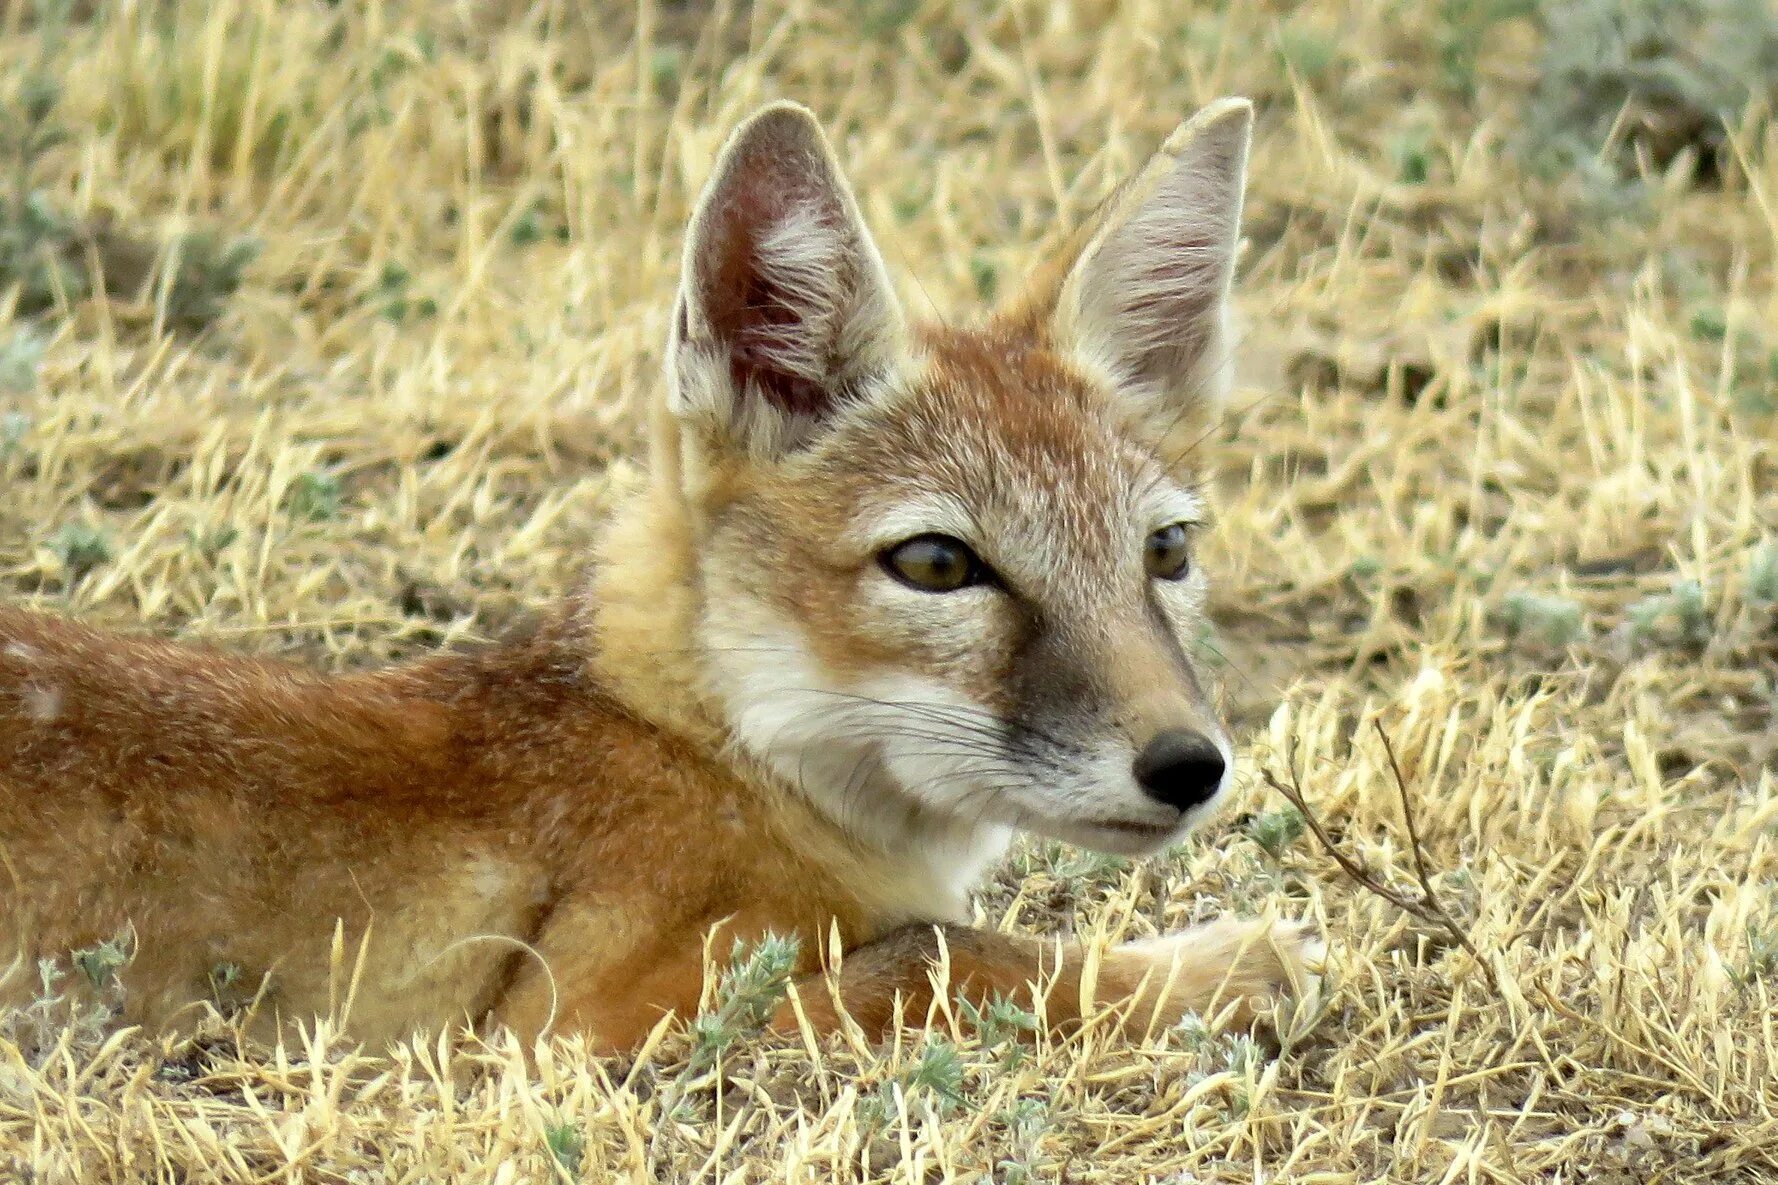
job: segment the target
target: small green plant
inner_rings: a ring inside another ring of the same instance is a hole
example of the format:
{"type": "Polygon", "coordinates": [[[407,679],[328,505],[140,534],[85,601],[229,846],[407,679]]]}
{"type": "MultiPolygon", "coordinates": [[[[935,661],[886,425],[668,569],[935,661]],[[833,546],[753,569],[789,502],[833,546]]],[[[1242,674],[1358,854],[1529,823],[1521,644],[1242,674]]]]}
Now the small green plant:
{"type": "Polygon", "coordinates": [[[395,261],[388,261],[381,268],[372,289],[371,302],[382,317],[398,324],[437,315],[437,302],[428,296],[416,296],[412,294],[412,276],[406,267],[395,261]]]}
{"type": "Polygon", "coordinates": [[[1751,342],[1739,353],[1746,356],[1738,358],[1731,388],[1731,407],[1739,415],[1754,419],[1778,415],[1778,348],[1765,348],[1762,344],[1751,342]]]}
{"type": "Polygon", "coordinates": [[[578,1126],[570,1122],[560,1122],[547,1128],[545,1132],[545,1144],[554,1162],[568,1177],[577,1179],[580,1174],[585,1154],[585,1136],[578,1126]]]}
{"type": "Polygon", "coordinates": [[[889,1081],[882,1084],[875,1093],[862,1098],[859,1105],[861,1119],[867,1129],[880,1130],[887,1127],[899,1113],[895,1096],[898,1089],[911,1107],[917,1104],[929,1105],[936,1113],[943,1114],[966,1101],[963,1082],[964,1065],[956,1045],[941,1037],[933,1036],[925,1041],[912,1064],[889,1081]]]}
{"type": "Polygon", "coordinates": [[[1390,145],[1390,155],[1394,164],[1397,178],[1406,185],[1423,185],[1430,179],[1433,162],[1431,138],[1424,129],[1417,129],[1397,137],[1390,145]]]}
{"type": "Polygon", "coordinates": [[[1190,1051],[1201,1051],[1213,1040],[1214,1035],[1202,1017],[1194,1012],[1187,1012],[1173,1025],[1173,1031],[1186,1049],[1190,1051]]]}
{"type": "Polygon", "coordinates": [[[963,1084],[963,1064],[956,1046],[947,1040],[934,1037],[924,1044],[916,1061],[903,1080],[909,1094],[928,1094],[936,1100],[941,1110],[945,1110],[964,1101],[963,1084]]]}
{"type": "Polygon", "coordinates": [[[0,1011],[0,1041],[7,1041],[32,1065],[39,1065],[59,1043],[81,1046],[96,1044],[109,1032],[124,1003],[124,990],[119,973],[129,962],[135,949],[131,936],[125,934],[68,953],[66,961],[44,957],[37,962],[38,984],[31,1000],[22,1006],[0,1011]]]}
{"type": "Polygon", "coordinates": [[[670,101],[679,91],[685,66],[686,54],[680,46],[672,44],[657,44],[649,59],[649,78],[655,93],[663,99],[670,101]]]}
{"type": "Polygon", "coordinates": [[[1675,583],[1668,593],[1645,598],[1631,607],[1628,614],[1628,626],[1631,637],[1644,641],[1672,638],[1689,645],[1704,645],[1712,634],[1712,624],[1703,587],[1697,580],[1683,580],[1675,583]]]}
{"type": "Polygon", "coordinates": [[[959,998],[958,1005],[965,1021],[976,1033],[984,1050],[997,1053],[1002,1066],[1010,1070],[1021,1064],[1026,1053],[1024,1038],[1037,1030],[1038,1020],[1035,1014],[1001,995],[994,995],[984,1008],[965,998],[959,998]]]}
{"type": "Polygon", "coordinates": [[[1536,593],[1529,590],[1514,590],[1503,599],[1498,616],[1510,637],[1531,639],[1553,647],[1563,647],[1581,641],[1586,633],[1583,610],[1578,603],[1569,598],[1536,593]]]}
{"type": "Polygon", "coordinates": [[[1334,39],[1317,29],[1294,23],[1279,26],[1276,36],[1276,49],[1280,62],[1292,73],[1306,82],[1317,82],[1333,68],[1339,56],[1338,46],[1334,39]]]}
{"type": "Polygon", "coordinates": [[[1693,310],[1689,319],[1689,328],[1692,335],[1702,341],[1720,342],[1727,336],[1728,328],[1726,315],[1721,307],[1713,305],[1703,305],[1693,310]]]}
{"type": "Polygon", "coordinates": [[[994,300],[999,287],[999,269],[995,262],[981,255],[977,255],[971,258],[969,265],[972,283],[978,298],[986,303],[994,300]]]}
{"type": "Polygon", "coordinates": [[[1248,1085],[1260,1072],[1265,1060],[1265,1052],[1252,1036],[1242,1033],[1215,1033],[1198,1014],[1187,1013],[1170,1030],[1186,1054],[1190,1055],[1192,1067],[1187,1074],[1187,1082],[1195,1084],[1225,1072],[1236,1078],[1229,1104],[1232,1112],[1239,1117],[1252,1105],[1248,1085]]]}
{"type": "Polygon", "coordinates": [[[998,1163],[1000,1185],[1026,1185],[1039,1179],[1037,1173],[1045,1166],[1040,1153],[1041,1140],[1052,1125],[1049,1106],[1041,1099],[1021,1098],[1001,1116],[1011,1138],[1014,1154],[998,1163]]]}
{"type": "Polygon", "coordinates": [[[114,557],[109,540],[103,533],[94,528],[78,523],[68,523],[61,528],[51,540],[50,546],[68,570],[72,579],[77,580],[114,557]]]}
{"type": "Polygon", "coordinates": [[[714,1010],[700,1014],[690,1025],[694,1046],[691,1062],[695,1073],[714,1064],[738,1039],[763,1029],[785,997],[799,958],[800,944],[795,937],[768,933],[750,948],[737,940],[718,988],[714,1010]]]}
{"type": "Polygon", "coordinates": [[[31,426],[29,418],[23,412],[11,411],[0,415],[0,459],[4,459],[18,450],[31,426]]]}
{"type": "Polygon", "coordinates": [[[892,213],[899,223],[911,223],[920,217],[930,207],[931,195],[917,188],[910,186],[905,188],[893,198],[891,205],[892,213]]]}
{"type": "Polygon", "coordinates": [[[44,195],[32,192],[21,199],[10,200],[0,207],[0,287],[18,289],[18,311],[25,316],[38,314],[55,307],[59,300],[74,302],[89,293],[89,282],[84,269],[74,261],[75,225],[55,210],[44,195]]]}
{"type": "Polygon", "coordinates": [[[131,961],[132,945],[127,938],[119,937],[98,942],[93,947],[76,950],[71,954],[71,960],[76,968],[95,992],[105,992],[114,985],[118,972],[131,961]]]}
{"type": "Polygon", "coordinates": [[[18,288],[18,313],[30,316],[54,307],[58,300],[77,301],[89,290],[84,270],[70,260],[74,238],[74,224],[54,209],[46,195],[28,191],[0,200],[0,288],[18,288]]]}
{"type": "Polygon", "coordinates": [[[1246,1034],[1238,1034],[1227,1038],[1223,1057],[1227,1069],[1238,1075],[1247,1076],[1256,1072],[1264,1060],[1263,1053],[1254,1038],[1246,1034]]]}
{"type": "Polygon", "coordinates": [[[341,504],[341,488],[337,477],[323,472],[299,474],[290,486],[286,502],[288,509],[294,517],[313,522],[330,521],[338,516],[341,504]]]}
{"type": "Polygon", "coordinates": [[[863,30],[868,37],[881,40],[893,37],[911,20],[917,15],[920,7],[920,0],[866,0],[860,6],[860,20],[863,30]]]}
{"type": "Polygon", "coordinates": [[[1753,551],[1748,561],[1744,595],[1747,602],[1754,605],[1778,605],[1778,539],[1768,539],[1753,551]]]}
{"type": "Polygon", "coordinates": [[[543,209],[541,203],[533,202],[514,220],[509,232],[510,241],[516,246],[522,247],[534,244],[542,240],[545,236],[543,209]]]}
{"type": "Polygon", "coordinates": [[[239,530],[229,524],[206,531],[193,526],[189,536],[193,548],[207,560],[213,560],[224,550],[239,538],[239,530]]]}
{"type": "Polygon", "coordinates": [[[1247,829],[1249,836],[1272,858],[1276,859],[1305,833],[1306,825],[1303,815],[1293,807],[1286,807],[1278,810],[1257,813],[1248,820],[1247,829]]]}
{"type": "Polygon", "coordinates": [[[250,237],[226,238],[210,230],[177,237],[168,249],[172,275],[165,294],[165,314],[169,325],[190,331],[202,330],[220,317],[228,301],[241,286],[247,267],[259,256],[260,244],[250,237]]]}
{"type": "Polygon", "coordinates": [[[1733,978],[1744,985],[1778,977],[1778,924],[1761,929],[1750,925],[1746,937],[1747,956],[1742,966],[1733,973],[1733,978]]]}
{"type": "Polygon", "coordinates": [[[223,961],[213,965],[208,974],[210,999],[224,1014],[239,1011],[248,1001],[247,983],[244,970],[238,963],[223,961]]]}
{"type": "Polygon", "coordinates": [[[1528,15],[1535,9],[1537,0],[1439,0],[1432,6],[1433,42],[1440,67],[1441,80],[1445,88],[1464,99],[1476,94],[1481,54],[1498,24],[1528,15]]]}
{"type": "Polygon", "coordinates": [[[38,368],[46,348],[43,338],[25,328],[20,328],[0,344],[0,391],[27,392],[36,385],[38,368]]]}
{"type": "Polygon", "coordinates": [[[1252,1099],[1247,1083],[1258,1074],[1265,1056],[1254,1038],[1246,1034],[1239,1034],[1225,1039],[1223,1058],[1226,1069],[1240,1081],[1230,1100],[1231,1112],[1238,1117],[1243,1116],[1251,1109],[1252,1099]]]}
{"type": "Polygon", "coordinates": [[[1114,854],[1075,848],[1057,841],[1045,840],[1037,852],[1041,864],[1060,881],[1095,883],[1112,881],[1128,870],[1131,864],[1128,858],[1114,854]]]}

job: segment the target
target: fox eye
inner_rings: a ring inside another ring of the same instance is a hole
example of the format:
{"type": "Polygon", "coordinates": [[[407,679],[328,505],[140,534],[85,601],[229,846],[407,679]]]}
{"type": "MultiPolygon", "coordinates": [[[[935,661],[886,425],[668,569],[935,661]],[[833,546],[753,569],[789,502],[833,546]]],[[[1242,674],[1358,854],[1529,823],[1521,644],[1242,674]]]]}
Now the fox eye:
{"type": "Polygon", "coordinates": [[[1156,579],[1174,581],[1182,580],[1190,572],[1190,560],[1188,530],[1183,523],[1175,523],[1155,530],[1147,537],[1144,550],[1145,567],[1149,575],[1156,579]]]}
{"type": "Polygon", "coordinates": [[[909,539],[884,552],[880,560],[887,571],[903,583],[918,590],[937,593],[951,592],[986,582],[991,577],[987,568],[968,545],[953,537],[939,534],[926,534],[909,539]]]}

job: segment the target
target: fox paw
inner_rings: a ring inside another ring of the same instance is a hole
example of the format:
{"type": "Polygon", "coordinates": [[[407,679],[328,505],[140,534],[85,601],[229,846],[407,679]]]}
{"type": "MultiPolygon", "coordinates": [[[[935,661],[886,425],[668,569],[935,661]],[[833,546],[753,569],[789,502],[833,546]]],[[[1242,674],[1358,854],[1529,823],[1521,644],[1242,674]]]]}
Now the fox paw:
{"type": "Polygon", "coordinates": [[[1157,1020],[1172,1024],[1189,1012],[1211,1019],[1230,1012],[1229,1022],[1244,1027],[1266,1013],[1274,1002],[1316,995],[1327,948],[1318,931],[1309,923],[1226,918],[1182,931],[1122,945],[1117,953],[1134,958],[1148,982],[1142,994],[1150,999],[1157,1020]]]}

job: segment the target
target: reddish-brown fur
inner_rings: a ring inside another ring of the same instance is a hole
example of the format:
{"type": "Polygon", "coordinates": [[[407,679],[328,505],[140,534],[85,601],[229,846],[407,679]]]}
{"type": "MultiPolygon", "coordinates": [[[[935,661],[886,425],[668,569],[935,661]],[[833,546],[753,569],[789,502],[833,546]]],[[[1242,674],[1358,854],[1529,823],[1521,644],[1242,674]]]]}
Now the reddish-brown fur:
{"type": "Polygon", "coordinates": [[[353,957],[368,932],[367,982],[355,1028],[389,1037],[444,1021],[498,1018],[536,1032],[549,1015],[549,989],[531,956],[507,941],[451,942],[486,932],[534,945],[561,989],[560,1021],[616,1048],[633,1044],[665,1011],[696,1005],[704,931],[730,914],[736,931],[824,934],[831,916],[851,940],[869,935],[845,888],[809,865],[763,801],[687,746],[626,714],[593,680],[584,628],[566,615],[524,640],[380,673],[329,680],[294,668],[107,635],[38,615],[0,609],[0,848],[7,860],[0,910],[16,950],[33,963],[134,930],[137,955],[125,978],[130,1018],[158,1023],[209,992],[214,969],[232,965],[256,984],[265,976],[268,1014],[297,1002],[296,1018],[327,1002],[328,949],[337,917],[353,957]],[[721,834],[748,836],[747,859],[720,861],[721,834]],[[600,956],[592,967],[580,955],[586,929],[600,956]]]}

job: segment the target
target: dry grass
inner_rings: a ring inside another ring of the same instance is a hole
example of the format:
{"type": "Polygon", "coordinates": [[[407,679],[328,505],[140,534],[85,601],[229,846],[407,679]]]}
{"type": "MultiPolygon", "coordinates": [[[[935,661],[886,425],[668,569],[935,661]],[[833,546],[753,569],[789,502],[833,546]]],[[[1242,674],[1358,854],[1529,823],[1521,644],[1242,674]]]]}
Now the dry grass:
{"type": "Polygon", "coordinates": [[[1142,867],[1032,844],[981,898],[986,920],[1024,931],[1143,932],[1231,908],[1312,914],[1333,939],[1325,1009],[1288,1018],[1282,1052],[1202,1031],[1036,1043],[946,1015],[888,1049],[740,1041],[713,1072],[691,1072],[691,1038],[673,1030],[636,1060],[598,1061],[560,1044],[534,1072],[506,1045],[358,1051],[322,1032],[308,1049],[240,1049],[220,1022],[198,1041],[72,1032],[38,1056],[0,1040],[0,1177],[38,1181],[929,1181],[1778,1181],[1778,419],[1774,419],[1778,132],[1750,113],[1709,170],[1686,157],[1629,191],[1531,172],[1517,146],[1540,66],[1537,26],[1507,6],[1384,0],[1306,3],[947,6],[922,0],[626,8],[468,0],[455,4],[118,3],[48,39],[22,3],[0,5],[0,90],[11,103],[29,62],[60,84],[46,144],[20,181],[66,219],[66,265],[28,317],[0,294],[0,596],[87,618],[342,667],[479,635],[567,587],[657,376],[681,220],[714,147],[734,118],[770,96],[801,97],[829,122],[912,303],[963,312],[1031,263],[1046,232],[1082,212],[1184,112],[1224,91],[1261,103],[1241,301],[1250,339],[1237,406],[1202,455],[1221,507],[1212,563],[1231,711],[1245,735],[1248,815],[1142,867]],[[1417,870],[1375,721],[1388,730],[1414,803],[1434,886],[1481,956],[1348,880],[1254,772],[1295,773],[1328,834],[1376,875],[1414,897],[1417,870]],[[255,240],[238,292],[208,264],[182,290],[175,254],[255,240]]]}

